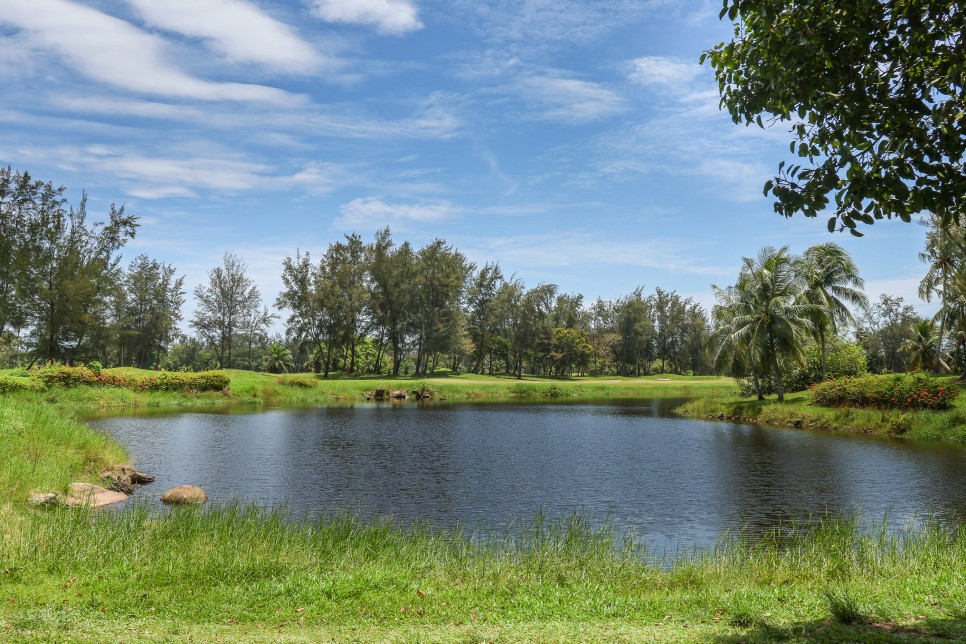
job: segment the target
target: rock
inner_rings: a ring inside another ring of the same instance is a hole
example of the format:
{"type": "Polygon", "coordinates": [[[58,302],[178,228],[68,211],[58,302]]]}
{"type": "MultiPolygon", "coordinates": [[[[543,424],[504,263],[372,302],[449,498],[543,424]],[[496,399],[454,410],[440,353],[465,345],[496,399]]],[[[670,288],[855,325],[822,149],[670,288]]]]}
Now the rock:
{"type": "Polygon", "coordinates": [[[110,468],[101,472],[101,477],[110,481],[115,482],[119,481],[131,485],[139,485],[154,482],[156,478],[140,472],[129,466],[123,465],[115,465],[110,468]]]}
{"type": "Polygon", "coordinates": [[[723,419],[725,418],[725,414],[723,412],[719,412],[715,417],[718,419],[723,419]]]}
{"type": "Polygon", "coordinates": [[[195,504],[202,504],[206,502],[208,498],[204,490],[200,487],[189,485],[182,485],[171,489],[164,493],[161,498],[162,502],[168,504],[184,505],[195,504]]]}
{"type": "Polygon", "coordinates": [[[65,505],[73,507],[81,506],[94,507],[98,507],[123,501],[129,496],[121,492],[111,490],[88,483],[72,483],[68,489],[68,494],[61,500],[65,505]]]}
{"type": "Polygon", "coordinates": [[[391,399],[402,400],[408,400],[408,392],[401,390],[393,390],[390,395],[391,399]]]}
{"type": "Polygon", "coordinates": [[[805,422],[804,419],[797,419],[792,422],[792,426],[795,428],[801,428],[803,427],[805,422]]]}
{"type": "Polygon", "coordinates": [[[57,503],[57,493],[30,493],[28,502],[31,506],[38,507],[53,505],[57,503]]]}
{"type": "Polygon", "coordinates": [[[373,394],[374,400],[384,400],[389,397],[389,390],[380,388],[374,390],[373,394]]]}

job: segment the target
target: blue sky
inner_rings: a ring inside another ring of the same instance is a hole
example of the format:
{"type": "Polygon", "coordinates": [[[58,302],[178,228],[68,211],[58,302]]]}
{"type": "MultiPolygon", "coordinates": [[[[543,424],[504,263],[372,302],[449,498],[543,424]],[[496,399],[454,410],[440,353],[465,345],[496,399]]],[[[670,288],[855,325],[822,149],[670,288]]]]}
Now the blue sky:
{"type": "Polygon", "coordinates": [[[228,250],[244,258],[269,305],[280,287],[281,260],[300,249],[316,256],[345,233],[358,232],[367,240],[381,227],[390,226],[395,239],[420,245],[441,236],[479,264],[496,260],[531,286],[550,281],[588,298],[617,298],[638,287],[671,289],[711,306],[711,284],[732,284],[741,259],[765,245],[789,245],[796,253],[815,243],[836,240],[852,251],[874,299],[880,292],[897,293],[927,312],[914,293],[925,268],[916,258],[925,234],[922,226],[894,221],[867,227],[864,239],[826,232],[825,219],[780,218],[760,189],[788,153],[788,129],[735,126],[720,110],[712,71],[696,62],[702,51],[730,36],[730,24],[719,21],[717,0],[0,0],[0,163],[67,187],[74,204],[85,188],[92,216],[104,212],[113,200],[142,218],[138,237],[123,251],[128,259],[141,252],[176,266],[191,290],[228,250]]]}

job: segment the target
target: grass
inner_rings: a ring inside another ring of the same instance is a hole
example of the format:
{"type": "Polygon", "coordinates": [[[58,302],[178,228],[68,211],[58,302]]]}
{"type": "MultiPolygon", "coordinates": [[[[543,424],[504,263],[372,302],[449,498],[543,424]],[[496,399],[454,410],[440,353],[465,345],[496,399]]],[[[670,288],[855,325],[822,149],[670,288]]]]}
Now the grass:
{"type": "MultiPolygon", "coordinates": [[[[261,406],[324,404],[365,400],[368,393],[378,388],[431,391],[435,398],[451,401],[486,401],[556,399],[587,400],[614,398],[678,398],[726,392],[733,388],[732,380],[722,377],[657,375],[640,378],[598,377],[578,377],[568,378],[487,376],[474,374],[444,375],[425,378],[397,377],[370,377],[344,378],[337,374],[329,379],[321,379],[311,374],[271,374],[232,369],[226,371],[232,381],[228,391],[195,393],[137,392],[119,388],[75,387],[13,394],[19,399],[56,405],[81,414],[94,410],[153,408],[195,408],[238,405],[261,406]]],[[[107,370],[131,376],[148,376],[157,372],[130,368],[107,370]]],[[[28,380],[21,372],[6,376],[28,380]]]]}
{"type": "Polygon", "coordinates": [[[576,517],[548,524],[539,519],[520,533],[472,536],[420,526],[406,528],[385,522],[364,522],[347,514],[303,522],[279,512],[235,505],[222,509],[178,511],[154,516],[142,507],[115,514],[70,510],[25,512],[21,529],[0,545],[0,630],[12,641],[107,641],[110,637],[272,641],[367,640],[390,641],[638,641],[651,638],[686,641],[752,641],[760,639],[887,641],[898,631],[951,639],[966,637],[966,583],[966,532],[929,525],[894,534],[874,529],[863,531],[850,521],[830,521],[796,535],[753,542],[736,535],[711,551],[679,554],[661,565],[648,562],[645,548],[576,517]]]}
{"type": "MultiPolygon", "coordinates": [[[[676,411],[686,416],[729,419],[791,427],[798,427],[830,431],[853,432],[930,441],[945,441],[966,445],[966,396],[960,396],[952,409],[944,411],[927,410],[907,411],[895,409],[850,408],[846,407],[832,408],[811,404],[808,392],[787,393],[783,404],[772,398],[761,401],[724,394],[719,391],[691,399],[676,411]]],[[[948,377],[948,386],[957,386],[954,377],[948,377]]]]}

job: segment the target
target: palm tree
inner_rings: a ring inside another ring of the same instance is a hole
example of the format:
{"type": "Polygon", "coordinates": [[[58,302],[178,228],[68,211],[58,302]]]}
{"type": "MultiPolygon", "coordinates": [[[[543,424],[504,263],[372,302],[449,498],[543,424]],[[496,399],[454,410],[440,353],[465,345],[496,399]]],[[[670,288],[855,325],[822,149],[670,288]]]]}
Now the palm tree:
{"type": "Polygon", "coordinates": [[[797,269],[800,260],[790,254],[787,247],[776,250],[770,246],[761,249],[756,258],[744,258],[737,284],[730,291],[714,287],[719,301],[718,320],[725,323],[721,333],[722,344],[718,354],[720,359],[721,350],[734,352],[751,365],[752,373],[772,371],[779,402],[784,400],[782,373],[779,360],[783,355],[801,360],[803,338],[814,329],[813,320],[819,307],[807,301],[804,296],[804,284],[797,269]]]}
{"type": "Polygon", "coordinates": [[[738,285],[721,288],[711,285],[717,302],[712,308],[711,315],[714,326],[714,330],[708,340],[708,346],[714,348],[712,353],[715,369],[725,370],[735,377],[750,375],[758,400],[764,400],[761,384],[761,369],[754,361],[750,344],[744,335],[733,333],[735,319],[749,312],[750,298],[745,297],[749,292],[738,285]]]}
{"type": "Polygon", "coordinates": [[[866,309],[869,301],[861,290],[864,283],[858,273],[858,269],[848,252],[834,242],[812,246],[806,250],[797,268],[805,284],[804,299],[815,307],[811,316],[814,337],[820,343],[821,359],[821,379],[826,380],[827,341],[830,334],[835,334],[841,325],[856,323],[849,306],[866,309]]]}
{"type": "Polygon", "coordinates": [[[268,352],[266,359],[266,369],[271,373],[280,373],[287,372],[294,367],[293,357],[291,351],[278,342],[270,344],[267,348],[268,352]]]}
{"type": "Polygon", "coordinates": [[[911,354],[912,358],[911,366],[913,370],[920,370],[925,366],[935,362],[946,366],[941,355],[937,355],[937,345],[934,321],[922,318],[913,324],[913,336],[904,342],[903,348],[911,354]]]}
{"type": "Polygon", "coordinates": [[[934,336],[937,344],[932,367],[933,373],[938,373],[943,365],[941,359],[942,351],[941,346],[945,335],[947,322],[956,316],[950,304],[957,298],[951,280],[963,263],[963,248],[961,243],[955,240],[963,238],[963,230],[954,224],[943,225],[938,217],[934,215],[925,223],[931,228],[926,237],[925,250],[918,255],[921,261],[928,263],[929,267],[919,286],[919,297],[929,302],[934,294],[938,294],[942,304],[934,319],[940,322],[938,334],[934,336]],[[955,226],[956,230],[949,230],[955,226]]]}

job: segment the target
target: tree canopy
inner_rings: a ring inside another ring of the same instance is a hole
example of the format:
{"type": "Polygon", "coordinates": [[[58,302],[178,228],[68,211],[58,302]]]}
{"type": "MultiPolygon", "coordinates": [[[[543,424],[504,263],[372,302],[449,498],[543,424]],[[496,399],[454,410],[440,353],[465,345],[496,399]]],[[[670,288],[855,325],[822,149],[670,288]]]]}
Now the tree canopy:
{"type": "Polygon", "coordinates": [[[907,222],[919,212],[935,213],[947,221],[959,221],[966,212],[966,177],[963,160],[966,143],[966,48],[963,35],[966,12],[960,0],[725,0],[721,14],[736,22],[733,40],[715,46],[701,58],[710,58],[720,88],[721,102],[736,123],[789,123],[792,137],[790,149],[798,159],[780,162],[777,176],[765,183],[764,192],[775,197],[774,211],[787,217],[799,212],[811,218],[829,212],[828,230],[846,229],[858,236],[857,225],[895,217],[907,222]]]}

